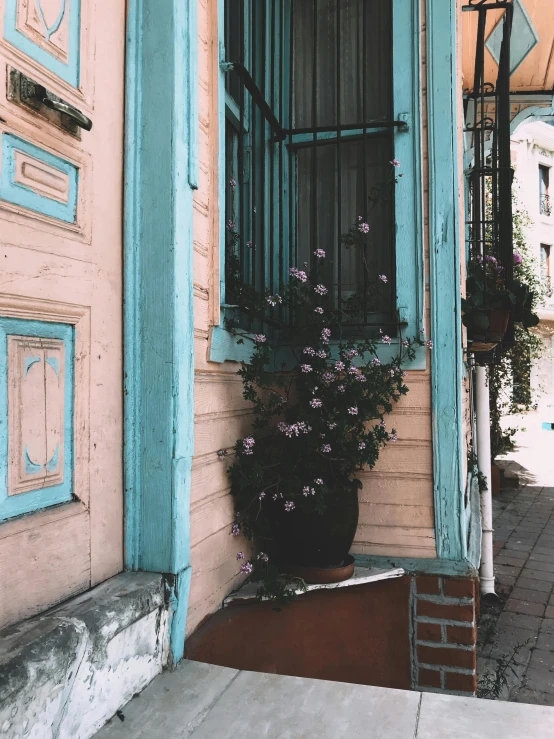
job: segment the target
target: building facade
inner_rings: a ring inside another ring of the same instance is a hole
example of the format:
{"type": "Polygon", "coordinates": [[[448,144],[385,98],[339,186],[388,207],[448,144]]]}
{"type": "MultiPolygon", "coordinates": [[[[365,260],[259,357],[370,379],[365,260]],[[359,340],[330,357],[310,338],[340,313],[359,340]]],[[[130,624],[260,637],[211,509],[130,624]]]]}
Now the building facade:
{"type": "Polygon", "coordinates": [[[536,263],[538,274],[545,288],[545,304],[540,308],[539,315],[541,320],[536,330],[544,345],[544,352],[542,357],[533,363],[531,374],[531,382],[541,414],[545,414],[544,423],[549,421],[548,414],[554,400],[554,365],[553,361],[554,295],[552,291],[551,250],[554,240],[554,215],[551,204],[550,193],[550,179],[554,158],[554,127],[542,121],[521,124],[512,135],[512,145],[513,159],[518,187],[518,196],[522,206],[530,217],[531,225],[526,230],[526,236],[536,263]]]}
{"type": "MultiPolygon", "coordinates": [[[[399,441],[385,450],[375,470],[363,474],[359,525],[353,550],[360,565],[405,570],[391,597],[405,619],[401,636],[407,646],[402,678],[408,686],[473,694],[476,683],[476,610],[481,531],[478,488],[467,464],[470,437],[468,379],[459,304],[465,263],[464,234],[462,7],[456,0],[379,0],[315,0],[311,18],[296,0],[256,3],[245,0],[163,0],[154,7],[143,0],[117,4],[8,0],[1,3],[0,56],[8,81],[1,94],[0,244],[5,265],[0,296],[2,447],[0,451],[0,628],[6,628],[0,685],[0,725],[15,737],[31,724],[37,737],[88,737],[160,671],[182,659],[187,642],[241,581],[235,556],[246,544],[230,534],[234,516],[225,463],[218,454],[248,432],[252,416],[236,372],[248,355],[226,328],[229,304],[228,233],[238,222],[253,282],[273,286],[303,257],[303,241],[319,244],[354,217],[381,168],[398,159],[403,175],[391,206],[395,219],[373,225],[384,246],[374,252],[374,264],[389,269],[389,292],[376,320],[395,321],[406,335],[430,337],[434,348],[421,347],[407,369],[409,392],[392,414],[399,441]]],[[[356,265],[344,263],[336,291],[355,291],[356,265]]],[[[399,332],[380,351],[385,359],[400,341],[399,332]]]]}

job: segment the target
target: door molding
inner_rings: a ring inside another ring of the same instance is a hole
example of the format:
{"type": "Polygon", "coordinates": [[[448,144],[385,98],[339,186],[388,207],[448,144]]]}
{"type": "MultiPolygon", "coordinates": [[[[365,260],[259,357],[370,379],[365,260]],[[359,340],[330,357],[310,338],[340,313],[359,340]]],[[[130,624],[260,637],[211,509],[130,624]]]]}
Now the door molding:
{"type": "Polygon", "coordinates": [[[465,527],[463,463],[464,447],[462,411],[463,361],[461,326],[461,311],[460,188],[458,151],[459,91],[456,50],[457,28],[457,0],[428,0],[426,5],[427,21],[427,66],[429,186],[429,238],[431,337],[435,346],[431,355],[434,497],[437,558],[444,560],[466,561],[468,553],[465,527]]]}
{"type": "Polygon", "coordinates": [[[154,4],[143,0],[131,0],[128,15],[126,62],[126,112],[124,230],[124,386],[125,556],[127,569],[166,573],[172,610],[171,647],[174,664],[183,657],[190,576],[190,488],[193,447],[193,394],[194,372],[193,328],[193,193],[197,180],[197,41],[196,0],[160,0],[154,4]]]}

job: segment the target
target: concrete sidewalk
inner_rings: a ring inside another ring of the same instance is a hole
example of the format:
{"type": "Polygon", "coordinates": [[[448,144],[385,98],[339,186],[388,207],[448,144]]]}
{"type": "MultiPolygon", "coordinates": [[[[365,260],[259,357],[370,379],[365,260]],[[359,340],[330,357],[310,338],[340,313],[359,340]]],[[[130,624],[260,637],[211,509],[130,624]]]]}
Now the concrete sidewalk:
{"type": "Polygon", "coordinates": [[[95,739],[388,739],[550,739],[554,736],[554,708],[488,701],[428,693],[421,693],[260,673],[247,672],[185,660],[175,672],[162,674],[140,695],[136,697],[96,735],[95,739]]]}

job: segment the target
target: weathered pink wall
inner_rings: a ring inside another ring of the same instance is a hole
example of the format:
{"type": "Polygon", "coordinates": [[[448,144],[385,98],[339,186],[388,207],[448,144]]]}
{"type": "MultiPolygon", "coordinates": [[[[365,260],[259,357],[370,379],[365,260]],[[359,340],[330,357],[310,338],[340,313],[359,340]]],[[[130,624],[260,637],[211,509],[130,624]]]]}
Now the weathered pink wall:
{"type": "MultiPolygon", "coordinates": [[[[123,569],[123,490],[122,457],[123,427],[122,358],[123,247],[122,238],[125,11],[125,0],[103,3],[82,3],[80,54],[82,79],[77,90],[4,41],[4,3],[0,3],[0,65],[4,73],[0,93],[0,132],[13,135],[76,166],[79,172],[76,223],[68,223],[4,200],[0,204],[0,315],[28,320],[56,322],[75,325],[75,356],[73,501],[3,522],[0,526],[0,626],[26,618],[115,575],[123,569]],[[17,104],[7,95],[6,67],[18,69],[94,119],[93,129],[76,139],[29,108],[17,104]]],[[[20,155],[17,174],[35,192],[64,202],[66,192],[59,171],[20,155]]],[[[54,402],[46,407],[44,417],[29,399],[14,414],[15,401],[10,404],[9,423],[14,435],[29,431],[45,418],[50,432],[60,424],[54,402]]],[[[19,2],[18,22],[32,40],[34,22],[40,25],[34,4],[19,2]]],[[[67,41],[67,23],[65,19],[51,41],[63,44],[67,41]]],[[[11,363],[11,377],[17,382],[22,372],[20,363],[11,363]]],[[[76,3],[67,2],[67,14],[74,11],[76,3]]],[[[45,443],[39,436],[33,442],[45,443]]]]}
{"type": "MultiPolygon", "coordinates": [[[[219,321],[219,288],[218,130],[217,90],[218,74],[217,3],[209,0],[198,0],[199,40],[200,144],[200,186],[195,195],[194,219],[195,394],[195,453],[193,464],[191,507],[192,578],[187,629],[191,633],[204,618],[218,608],[224,596],[240,581],[235,554],[246,546],[243,540],[232,538],[230,531],[234,516],[224,462],[218,461],[217,449],[230,446],[249,429],[250,416],[236,372],[238,367],[232,363],[216,364],[207,360],[211,327],[219,321]]],[[[373,554],[427,557],[435,557],[432,463],[430,375],[428,370],[408,373],[409,394],[398,406],[391,421],[398,430],[399,441],[384,452],[376,468],[365,475],[361,499],[360,521],[354,551],[373,554]]],[[[425,172],[425,198],[427,198],[427,176],[425,172]]],[[[427,244],[427,206],[425,224],[427,244]]]]}

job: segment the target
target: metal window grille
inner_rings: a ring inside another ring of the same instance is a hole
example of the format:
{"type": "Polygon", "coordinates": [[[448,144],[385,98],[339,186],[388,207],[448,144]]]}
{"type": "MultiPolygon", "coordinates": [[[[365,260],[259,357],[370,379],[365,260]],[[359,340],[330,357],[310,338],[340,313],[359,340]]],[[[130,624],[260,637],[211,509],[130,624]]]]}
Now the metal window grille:
{"type": "Polygon", "coordinates": [[[552,213],[552,205],[550,196],[546,194],[542,194],[540,198],[540,215],[550,216],[552,213]]]}
{"type": "Polygon", "coordinates": [[[329,299],[341,322],[386,327],[390,336],[395,333],[394,176],[390,162],[394,159],[394,128],[404,124],[393,119],[392,46],[392,3],[388,0],[225,0],[226,89],[226,304],[234,303],[233,286],[238,279],[260,292],[278,293],[288,280],[289,267],[313,266],[317,248],[327,253],[320,279],[330,288],[329,299]],[[341,246],[341,235],[358,222],[371,226],[363,251],[341,246]],[[386,284],[378,279],[381,274],[388,276],[386,284]]]}
{"type": "Polygon", "coordinates": [[[506,287],[510,287],[513,277],[512,170],[510,152],[510,47],[513,13],[513,0],[471,0],[462,10],[478,12],[477,37],[473,89],[466,92],[464,100],[466,113],[466,131],[472,132],[474,159],[469,175],[470,215],[468,226],[470,257],[494,256],[504,268],[503,277],[506,287]],[[488,12],[503,10],[503,34],[496,85],[485,80],[485,34],[488,12]]]}

